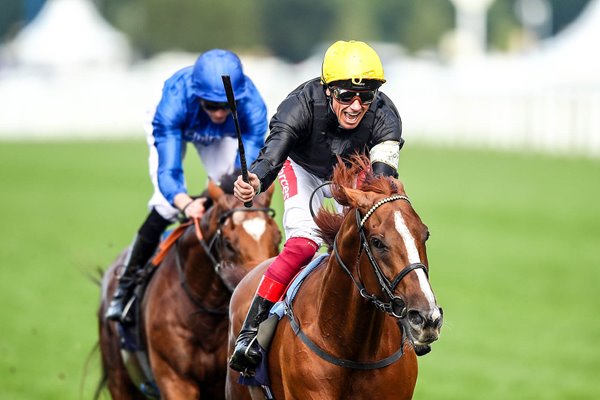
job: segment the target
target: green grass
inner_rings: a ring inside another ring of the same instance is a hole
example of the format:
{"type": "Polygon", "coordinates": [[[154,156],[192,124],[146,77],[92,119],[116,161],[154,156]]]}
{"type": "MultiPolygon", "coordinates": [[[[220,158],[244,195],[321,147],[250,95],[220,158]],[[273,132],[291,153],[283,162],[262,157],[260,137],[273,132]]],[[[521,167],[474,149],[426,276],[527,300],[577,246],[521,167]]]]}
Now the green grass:
{"type": "MultiPolygon", "coordinates": [[[[600,344],[599,292],[600,270],[600,161],[578,159],[406,146],[401,155],[401,177],[415,206],[432,233],[428,246],[432,285],[445,312],[445,325],[432,353],[420,359],[420,370],[415,399],[600,399],[600,344]]],[[[130,240],[146,213],[145,205],[151,193],[146,164],[147,146],[142,142],[0,143],[0,181],[2,186],[0,221],[0,399],[90,399],[99,374],[97,353],[92,359],[81,391],[85,362],[97,339],[95,314],[100,290],[85,276],[99,267],[104,269],[130,240]]],[[[196,156],[191,150],[185,164],[191,191],[200,192],[204,180],[196,156]]]]}
{"type": "Polygon", "coordinates": [[[441,337],[430,355],[420,359],[420,375],[415,398],[423,399],[600,399],[600,385],[596,382],[600,371],[600,319],[596,318],[600,297],[597,287],[600,277],[600,163],[596,161],[566,159],[527,155],[512,155],[425,149],[406,149],[401,164],[407,188],[418,211],[433,233],[428,245],[432,284],[445,313],[445,326],[441,337]]]}

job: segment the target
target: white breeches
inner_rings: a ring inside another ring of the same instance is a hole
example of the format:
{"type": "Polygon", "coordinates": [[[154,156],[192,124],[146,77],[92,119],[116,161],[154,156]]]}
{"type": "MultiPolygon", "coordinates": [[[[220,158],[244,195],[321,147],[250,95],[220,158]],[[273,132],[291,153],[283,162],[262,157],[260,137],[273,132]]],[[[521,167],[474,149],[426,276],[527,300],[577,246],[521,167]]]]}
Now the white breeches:
{"type": "MultiPolygon", "coordinates": [[[[312,217],[309,204],[310,197],[314,190],[325,181],[309,173],[303,168],[288,158],[278,175],[278,178],[282,188],[284,203],[283,225],[286,237],[286,240],[295,237],[301,237],[311,239],[320,246],[323,241],[317,235],[317,227],[312,217]]],[[[315,215],[323,204],[326,198],[331,198],[330,190],[328,184],[317,190],[312,202],[312,209],[315,215]]],[[[333,200],[331,201],[339,213],[342,207],[333,200]]]]}

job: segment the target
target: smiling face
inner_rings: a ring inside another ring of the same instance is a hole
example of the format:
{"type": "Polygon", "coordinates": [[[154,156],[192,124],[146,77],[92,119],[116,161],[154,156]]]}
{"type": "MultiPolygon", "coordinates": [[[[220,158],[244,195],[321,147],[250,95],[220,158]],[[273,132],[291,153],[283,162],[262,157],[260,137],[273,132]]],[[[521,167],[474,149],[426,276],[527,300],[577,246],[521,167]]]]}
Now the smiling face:
{"type": "Polygon", "coordinates": [[[342,103],[332,92],[333,88],[327,88],[326,91],[327,96],[331,98],[331,107],[337,118],[339,125],[344,129],[352,129],[356,128],[368,110],[370,104],[364,104],[359,96],[355,96],[349,103],[342,103]]]}

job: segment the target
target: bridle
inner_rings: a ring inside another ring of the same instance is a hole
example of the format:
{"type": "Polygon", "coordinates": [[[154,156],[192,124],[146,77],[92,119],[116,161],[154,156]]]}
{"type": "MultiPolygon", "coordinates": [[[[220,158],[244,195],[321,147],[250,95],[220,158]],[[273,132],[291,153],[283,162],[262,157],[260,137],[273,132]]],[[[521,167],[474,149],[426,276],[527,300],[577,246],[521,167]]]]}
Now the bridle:
{"type": "Polygon", "coordinates": [[[358,289],[361,296],[373,303],[375,307],[397,318],[402,319],[406,317],[407,313],[407,308],[406,303],[402,297],[395,295],[394,291],[404,277],[414,270],[421,269],[428,275],[428,268],[422,263],[412,263],[407,266],[391,281],[387,278],[373,255],[365,235],[364,229],[364,225],[368,218],[381,206],[386,203],[398,200],[402,200],[406,201],[410,204],[409,197],[402,195],[394,195],[380,200],[371,207],[362,218],[357,207],[356,212],[356,220],[360,242],[360,247],[356,262],[358,264],[362,251],[364,250],[378,280],[380,287],[390,301],[382,301],[374,294],[368,293],[361,280],[354,277],[350,270],[341,258],[337,246],[337,234],[333,242],[333,251],[339,264],[351,278],[358,289]]]}
{"type": "MultiPolygon", "coordinates": [[[[249,208],[233,208],[221,214],[218,219],[217,223],[217,227],[211,238],[207,243],[202,232],[200,220],[196,219],[193,220],[195,230],[195,234],[200,244],[211,263],[215,272],[224,284],[227,287],[220,272],[224,269],[224,264],[226,261],[223,257],[224,248],[223,233],[222,229],[226,222],[236,212],[254,212],[259,211],[264,212],[272,218],[275,216],[275,210],[268,207],[251,207],[249,208]]],[[[210,314],[223,315],[228,313],[228,305],[215,309],[207,308],[198,297],[191,289],[186,281],[179,246],[180,240],[176,240],[176,264],[181,285],[189,299],[198,307],[198,312],[205,312],[210,314]]],[[[209,217],[208,212],[204,217],[209,217]]],[[[215,208],[210,209],[215,211],[215,208]]],[[[229,290],[230,294],[233,292],[229,290]]]]}
{"type": "Polygon", "coordinates": [[[224,249],[223,233],[222,228],[230,217],[236,212],[249,212],[260,211],[265,213],[272,218],[275,216],[275,210],[268,207],[259,207],[241,208],[242,207],[230,209],[220,215],[217,224],[217,229],[208,243],[204,239],[202,233],[198,234],[198,229],[196,233],[200,244],[203,248],[207,256],[211,262],[216,273],[218,273],[222,268],[225,261],[223,258],[223,247],[224,249]],[[213,249],[216,256],[213,255],[213,249]]]}
{"type": "Polygon", "coordinates": [[[409,197],[402,195],[394,195],[380,200],[369,209],[362,218],[360,212],[356,208],[356,220],[360,242],[360,248],[356,260],[357,267],[363,250],[366,254],[382,289],[390,300],[386,302],[381,300],[374,294],[369,294],[360,279],[356,279],[339,254],[337,244],[337,234],[333,241],[333,252],[338,263],[351,278],[362,297],[373,303],[375,307],[389,314],[398,319],[398,326],[404,327],[401,345],[397,351],[386,358],[371,362],[363,362],[339,358],[328,353],[309,338],[302,330],[298,321],[295,316],[291,302],[288,303],[285,312],[289,320],[294,333],[301,339],[303,343],[322,359],[335,365],[347,368],[362,370],[370,370],[382,368],[392,364],[401,358],[403,354],[403,343],[407,338],[411,340],[406,325],[407,308],[406,303],[401,297],[395,295],[394,291],[403,278],[413,270],[422,269],[428,276],[428,267],[421,263],[412,263],[407,266],[391,281],[386,277],[371,251],[364,230],[364,225],[368,218],[382,205],[397,200],[404,200],[410,204],[409,197]]]}

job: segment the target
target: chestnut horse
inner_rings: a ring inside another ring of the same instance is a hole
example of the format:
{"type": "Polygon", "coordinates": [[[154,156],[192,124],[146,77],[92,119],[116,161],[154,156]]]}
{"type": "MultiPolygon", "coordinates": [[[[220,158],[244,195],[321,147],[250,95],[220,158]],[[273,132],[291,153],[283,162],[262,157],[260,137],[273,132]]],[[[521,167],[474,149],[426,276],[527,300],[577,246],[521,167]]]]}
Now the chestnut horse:
{"type": "MultiPolygon", "coordinates": [[[[442,323],[442,309],[438,306],[428,278],[429,270],[425,243],[429,235],[428,230],[413,208],[400,181],[389,177],[372,176],[367,158],[356,156],[346,165],[340,162],[334,170],[331,188],[334,199],[345,208],[342,214],[321,209],[315,219],[321,235],[331,252],[318,267],[305,277],[293,300],[286,299],[284,310],[285,317],[277,324],[267,355],[271,395],[276,399],[411,399],[417,378],[417,355],[426,354],[430,349],[429,345],[438,338],[442,323]],[[365,173],[365,181],[356,190],[356,177],[365,173]]],[[[230,306],[229,350],[230,354],[244,317],[261,276],[270,261],[265,261],[242,280],[234,292],[230,306]]],[[[239,373],[229,368],[226,393],[228,399],[266,398],[261,387],[243,386],[238,383],[239,373]]]]}
{"type": "Polygon", "coordinates": [[[102,286],[102,301],[98,313],[104,382],[108,387],[113,399],[144,399],[142,381],[150,375],[153,380],[152,390],[163,399],[223,399],[227,362],[228,307],[232,291],[246,273],[262,261],[278,254],[281,235],[273,216],[275,212],[269,207],[274,188],[256,197],[252,208],[246,208],[233,196],[225,193],[216,185],[209,183],[208,193],[213,202],[198,225],[199,234],[192,224],[171,248],[155,271],[144,293],[139,310],[139,337],[146,351],[144,361],[134,361],[133,368],[129,363],[136,358],[136,353],[122,350],[118,333],[120,325],[102,318],[116,285],[115,271],[124,261],[125,251],[105,273],[102,286]],[[198,234],[204,238],[200,242],[198,234]]]}

